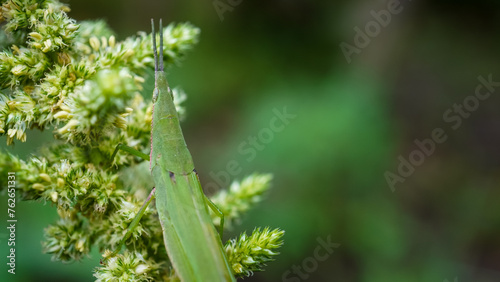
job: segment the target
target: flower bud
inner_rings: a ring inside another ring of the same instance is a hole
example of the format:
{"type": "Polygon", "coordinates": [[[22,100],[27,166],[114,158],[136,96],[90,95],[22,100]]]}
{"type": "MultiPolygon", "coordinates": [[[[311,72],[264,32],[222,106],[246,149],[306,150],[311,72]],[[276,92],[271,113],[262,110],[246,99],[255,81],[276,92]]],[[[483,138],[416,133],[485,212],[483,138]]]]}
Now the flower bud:
{"type": "Polygon", "coordinates": [[[34,39],[36,40],[40,40],[39,41],[43,39],[42,35],[37,32],[33,32],[29,33],[29,36],[34,39]]]}
{"type": "Polygon", "coordinates": [[[143,274],[149,270],[149,266],[144,264],[141,264],[137,266],[135,270],[135,273],[139,275],[143,274]]]}
{"type": "Polygon", "coordinates": [[[52,42],[49,38],[48,40],[44,41],[44,47],[42,48],[42,52],[46,53],[47,52],[51,50],[52,42]]]}
{"type": "Polygon", "coordinates": [[[36,183],[32,185],[32,187],[33,189],[41,191],[44,190],[45,186],[39,183],[36,183]]]}
{"type": "Polygon", "coordinates": [[[123,59],[126,59],[134,55],[134,51],[131,49],[127,49],[123,55],[123,59]]]}
{"type": "Polygon", "coordinates": [[[74,31],[78,29],[79,27],[79,25],[75,24],[70,24],[66,26],[67,30],[72,31],[74,31]]]}
{"type": "Polygon", "coordinates": [[[26,75],[28,68],[24,65],[16,65],[15,67],[11,69],[11,73],[17,76],[24,75],[26,75]]]}
{"type": "Polygon", "coordinates": [[[56,192],[52,192],[51,194],[50,192],[50,197],[53,203],[54,201],[54,203],[57,202],[58,197],[58,193],[56,192]]]}
{"type": "Polygon", "coordinates": [[[70,115],[68,112],[64,111],[61,111],[57,112],[54,116],[54,118],[59,119],[66,119],[71,116],[70,115]]]}
{"type": "Polygon", "coordinates": [[[66,125],[57,131],[61,134],[66,133],[73,129],[73,128],[80,123],[77,120],[73,119],[72,119],[66,125]]]}
{"type": "Polygon", "coordinates": [[[116,41],[115,36],[111,35],[113,36],[110,36],[109,41],[109,46],[113,48],[114,46],[115,48],[116,41]]]}
{"type": "Polygon", "coordinates": [[[101,38],[102,47],[105,48],[107,48],[108,45],[107,38],[103,36],[101,38]]]}
{"type": "Polygon", "coordinates": [[[89,43],[94,50],[97,51],[98,51],[100,47],[100,43],[98,38],[96,37],[92,37],[89,39],[89,43]]]}
{"type": "Polygon", "coordinates": [[[39,176],[41,178],[45,181],[50,183],[51,181],[51,179],[49,175],[45,173],[40,173],[39,176]]]}

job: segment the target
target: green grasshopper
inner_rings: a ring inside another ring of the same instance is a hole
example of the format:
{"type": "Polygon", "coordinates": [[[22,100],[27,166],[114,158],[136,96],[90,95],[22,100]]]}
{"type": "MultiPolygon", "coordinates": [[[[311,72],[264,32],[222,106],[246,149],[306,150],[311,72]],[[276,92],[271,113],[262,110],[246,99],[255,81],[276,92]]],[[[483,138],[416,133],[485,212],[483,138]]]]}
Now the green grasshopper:
{"type": "Polygon", "coordinates": [[[222,237],[223,223],[223,216],[221,212],[204,194],[190,153],[186,145],[180,125],[178,114],[174,105],[172,92],[168,85],[163,66],[163,40],[162,23],[160,18],[160,46],[159,57],[157,53],[154,24],[152,19],[152,35],[155,63],[155,86],[153,94],[153,113],[151,139],[151,152],[149,156],[130,147],[118,145],[112,156],[112,160],[120,149],[150,161],[150,169],[154,179],[155,187],[137,215],[131,223],[126,234],[115,252],[111,256],[119,252],[122,245],[130,236],[152,199],[156,197],[156,206],[163,232],[166,249],[176,274],[183,281],[235,281],[232,271],[222,247],[221,240],[215,228],[207,207],[212,208],[216,214],[221,217],[220,232],[222,237]]]}

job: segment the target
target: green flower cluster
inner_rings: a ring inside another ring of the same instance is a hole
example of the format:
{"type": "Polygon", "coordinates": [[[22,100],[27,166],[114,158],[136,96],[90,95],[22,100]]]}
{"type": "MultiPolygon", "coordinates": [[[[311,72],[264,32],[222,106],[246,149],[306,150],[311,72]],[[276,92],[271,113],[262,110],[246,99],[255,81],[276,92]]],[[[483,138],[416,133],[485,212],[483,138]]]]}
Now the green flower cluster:
{"type": "Polygon", "coordinates": [[[283,230],[276,229],[272,230],[265,228],[261,231],[260,228],[256,228],[249,237],[244,233],[237,239],[231,239],[225,246],[225,250],[236,276],[251,276],[254,271],[262,271],[265,263],[273,260],[273,256],[279,254],[273,250],[280,247],[283,243],[282,238],[284,234],[283,230]]]}
{"type": "MultiPolygon", "coordinates": [[[[261,201],[263,193],[269,189],[272,178],[272,174],[254,174],[247,177],[240,182],[235,181],[230,185],[229,190],[221,190],[215,195],[211,199],[215,205],[217,205],[225,216],[225,225],[227,228],[231,228],[233,224],[239,220],[242,214],[246,212],[257,203],[261,201]]],[[[212,218],[216,225],[219,225],[221,219],[214,213],[212,213],[212,218]]]]}
{"type": "MultiPolygon", "coordinates": [[[[111,160],[111,155],[120,142],[143,152],[149,152],[152,111],[152,101],[143,99],[143,86],[154,65],[151,34],[142,32],[118,42],[105,21],[87,21],[78,23],[67,15],[69,8],[56,0],[4,0],[0,12],[1,31],[0,74],[0,135],[5,136],[7,144],[27,140],[30,129],[53,130],[55,140],[30,159],[22,160],[8,153],[0,152],[0,176],[6,176],[10,170],[17,173],[17,187],[22,199],[50,202],[56,206],[60,219],[45,229],[44,251],[51,254],[53,259],[68,262],[83,259],[93,246],[109,255],[109,250],[115,250],[153,187],[148,163],[131,155],[119,153],[111,160]]],[[[100,281],[153,281],[175,279],[163,242],[163,235],[156,210],[151,204],[126,243],[126,253],[108,259],[104,265],[96,270],[95,277],[100,281]]],[[[257,231],[251,236],[229,241],[225,247],[236,274],[247,274],[257,270],[275,254],[272,250],[279,247],[283,231],[257,231]],[[244,248],[269,250],[268,257],[244,248]]],[[[255,174],[241,181],[233,183],[229,192],[221,192],[213,198],[226,215],[229,223],[237,221],[240,216],[261,199],[261,195],[268,189],[271,176],[255,174]]],[[[164,41],[163,59],[166,67],[179,61],[197,41],[200,30],[188,23],[167,26],[162,30],[164,41]]],[[[178,112],[183,115],[185,111],[181,104],[186,98],[186,93],[175,87],[173,92],[178,112]]]]}
{"type": "MultiPolygon", "coordinates": [[[[96,282],[113,281],[137,281],[141,282],[152,281],[159,281],[154,278],[159,277],[161,265],[151,260],[146,260],[141,254],[125,251],[124,254],[111,258],[106,263],[106,267],[99,268],[94,275],[97,279],[96,282]]],[[[170,281],[169,276],[163,277],[162,281],[170,281]]]]}

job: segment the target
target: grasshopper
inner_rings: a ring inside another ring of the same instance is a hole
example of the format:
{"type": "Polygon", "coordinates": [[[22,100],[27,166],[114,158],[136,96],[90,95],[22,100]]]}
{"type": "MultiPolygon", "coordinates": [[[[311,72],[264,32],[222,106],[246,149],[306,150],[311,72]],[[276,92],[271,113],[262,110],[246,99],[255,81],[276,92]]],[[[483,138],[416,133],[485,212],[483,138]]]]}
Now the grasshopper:
{"type": "Polygon", "coordinates": [[[156,197],[156,206],[163,232],[166,249],[176,274],[182,281],[236,281],[233,275],[222,246],[221,240],[209,214],[208,206],[221,218],[220,231],[222,237],[223,223],[223,214],[204,194],[190,153],[185,142],[179,121],[179,117],[174,104],[172,91],[169,87],[163,65],[163,39],[162,22],[160,18],[160,46],[159,55],[157,54],[156,39],[153,19],[152,23],[152,35],[155,63],[155,85],[153,95],[153,114],[151,134],[151,151],[149,156],[132,148],[119,144],[112,155],[112,160],[119,149],[123,150],[149,161],[151,173],[154,180],[155,186],[138,214],[131,223],[119,246],[113,255],[119,252],[122,245],[130,236],[152,199],[156,197]]]}

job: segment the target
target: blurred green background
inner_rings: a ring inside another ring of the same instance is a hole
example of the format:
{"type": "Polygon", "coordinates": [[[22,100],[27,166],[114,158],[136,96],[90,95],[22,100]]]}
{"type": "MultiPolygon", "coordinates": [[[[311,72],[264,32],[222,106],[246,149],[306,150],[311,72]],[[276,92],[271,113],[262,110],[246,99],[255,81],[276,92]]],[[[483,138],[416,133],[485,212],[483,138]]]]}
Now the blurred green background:
{"type": "MultiPolygon", "coordinates": [[[[500,82],[499,2],[490,0],[471,1],[401,1],[399,9],[364,47],[351,54],[349,64],[340,46],[342,41],[355,47],[356,27],[364,30],[374,18],[371,12],[385,11],[392,1],[235,1],[232,11],[225,11],[221,21],[212,1],[91,0],[70,2],[70,16],[78,20],[104,18],[122,39],[141,30],[150,31],[150,18],[173,22],[188,21],[201,28],[201,41],[180,65],[169,70],[170,85],[182,87],[188,93],[187,116],[183,128],[203,183],[207,186],[217,181],[213,176],[226,173],[228,162],[236,161],[242,171],[230,179],[240,179],[254,171],[274,173],[273,187],[263,203],[249,213],[230,235],[235,236],[244,230],[250,231],[256,226],[278,227],[286,230],[285,243],[276,261],[269,264],[265,272],[256,274],[244,281],[500,281],[500,210],[499,206],[500,128],[500,87],[487,99],[479,102],[456,129],[442,115],[475,93],[479,75],[500,82]],[[401,156],[406,159],[418,148],[413,141],[431,138],[435,128],[442,128],[447,137],[404,181],[396,183],[393,192],[385,177],[387,171],[397,174],[401,156]],[[296,116],[280,131],[267,136],[276,109],[281,111],[286,107],[287,112],[296,116]],[[330,254],[322,249],[321,241],[338,244],[330,254]],[[239,147],[255,149],[255,156],[240,151],[239,147]],[[248,145],[255,136],[259,146],[248,145]]],[[[18,259],[15,280],[2,269],[1,281],[93,281],[92,268],[98,265],[100,256],[95,250],[90,259],[68,265],[50,261],[50,256],[41,253],[42,229],[57,218],[55,208],[39,203],[18,203],[17,255],[18,259]]],[[[29,144],[18,143],[8,149],[26,157],[51,136],[49,132],[29,132],[29,144]]],[[[5,247],[5,234],[2,230],[2,251],[5,247]]],[[[5,222],[5,209],[0,218],[5,222]]]]}

